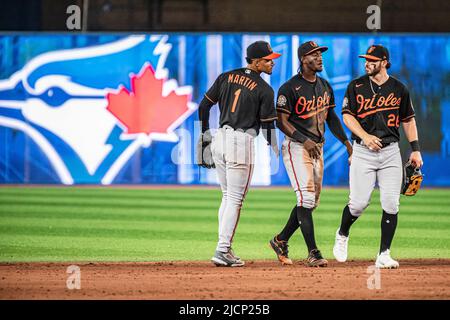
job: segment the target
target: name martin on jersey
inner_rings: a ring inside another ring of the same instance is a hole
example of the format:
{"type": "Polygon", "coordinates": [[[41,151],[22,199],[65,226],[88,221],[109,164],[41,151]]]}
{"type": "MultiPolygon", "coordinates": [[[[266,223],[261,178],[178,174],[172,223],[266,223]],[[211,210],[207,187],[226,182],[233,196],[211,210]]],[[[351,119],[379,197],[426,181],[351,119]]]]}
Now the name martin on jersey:
{"type": "Polygon", "coordinates": [[[231,73],[231,74],[228,75],[228,83],[233,83],[241,85],[247,88],[251,91],[257,86],[257,83],[251,79],[245,76],[240,75],[231,73]]]}

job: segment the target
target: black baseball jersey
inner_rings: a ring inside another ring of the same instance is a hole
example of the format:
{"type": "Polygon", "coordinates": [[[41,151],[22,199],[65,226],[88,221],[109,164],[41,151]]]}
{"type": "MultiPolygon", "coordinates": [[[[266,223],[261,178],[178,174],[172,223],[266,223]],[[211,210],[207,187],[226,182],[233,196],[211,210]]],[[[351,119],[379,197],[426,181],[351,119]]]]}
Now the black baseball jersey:
{"type": "MultiPolygon", "coordinates": [[[[369,76],[366,75],[354,80],[348,85],[343,104],[342,111],[343,114],[347,113],[353,115],[358,121],[364,130],[369,134],[376,136],[381,139],[383,144],[388,144],[394,142],[398,142],[400,137],[399,132],[400,123],[408,120],[415,116],[414,110],[407,87],[398,80],[391,76],[389,76],[388,80],[380,86],[370,80],[369,76]]],[[[352,139],[360,143],[361,139],[354,134],[352,134],[352,139]]]]}
{"type": "Polygon", "coordinates": [[[245,68],[238,69],[223,73],[218,77],[213,85],[204,96],[213,103],[218,103],[220,111],[220,127],[228,125],[235,129],[241,129],[245,131],[252,129],[258,134],[261,123],[277,119],[274,103],[274,91],[261,77],[256,71],[245,68]]]}
{"type": "Polygon", "coordinates": [[[317,143],[324,142],[325,124],[329,108],[335,107],[334,94],[330,84],[324,79],[317,75],[315,83],[308,81],[301,76],[301,74],[297,74],[281,86],[278,92],[277,105],[277,112],[289,113],[289,122],[301,133],[317,143]]]}

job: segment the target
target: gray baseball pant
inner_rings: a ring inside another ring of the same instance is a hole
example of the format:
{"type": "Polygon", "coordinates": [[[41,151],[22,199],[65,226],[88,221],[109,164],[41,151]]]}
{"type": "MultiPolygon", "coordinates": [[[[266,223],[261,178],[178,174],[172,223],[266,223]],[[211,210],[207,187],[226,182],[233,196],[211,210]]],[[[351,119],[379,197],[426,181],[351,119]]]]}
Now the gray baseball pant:
{"type": "Polygon", "coordinates": [[[378,151],[372,151],[365,146],[354,142],[352,160],[350,168],[350,182],[349,208],[352,215],[358,217],[363,213],[364,209],[368,207],[373,189],[374,189],[377,182],[380,190],[380,198],[382,209],[389,214],[397,214],[399,210],[399,201],[402,182],[402,161],[399,148],[398,143],[392,143],[378,151]]]}
{"type": "Polygon", "coordinates": [[[227,252],[231,246],[239,220],[242,205],[251,181],[254,165],[254,137],[247,133],[225,126],[224,128],[220,128],[213,138],[211,149],[219,182],[222,190],[222,200],[218,215],[219,225],[218,233],[219,237],[216,250],[222,252],[227,252]]]}

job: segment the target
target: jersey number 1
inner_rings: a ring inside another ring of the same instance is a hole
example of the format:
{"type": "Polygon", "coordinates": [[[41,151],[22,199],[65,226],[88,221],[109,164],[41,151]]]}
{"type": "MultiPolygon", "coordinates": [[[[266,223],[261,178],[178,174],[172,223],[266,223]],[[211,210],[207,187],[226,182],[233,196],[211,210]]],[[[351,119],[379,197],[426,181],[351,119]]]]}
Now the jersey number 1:
{"type": "Polygon", "coordinates": [[[241,89],[237,89],[239,90],[236,90],[234,94],[235,96],[232,107],[231,112],[234,113],[236,108],[237,103],[241,92],[241,89]]]}

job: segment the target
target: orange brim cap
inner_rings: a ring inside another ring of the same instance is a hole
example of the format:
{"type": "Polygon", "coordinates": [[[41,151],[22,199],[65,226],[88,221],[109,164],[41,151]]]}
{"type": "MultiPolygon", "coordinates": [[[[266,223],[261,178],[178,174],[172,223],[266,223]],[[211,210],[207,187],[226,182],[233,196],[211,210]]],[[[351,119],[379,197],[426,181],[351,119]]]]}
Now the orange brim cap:
{"type": "Polygon", "coordinates": [[[272,52],[272,53],[264,57],[261,58],[264,59],[268,59],[270,60],[279,58],[281,55],[280,53],[272,52]]]}
{"type": "Polygon", "coordinates": [[[360,58],[364,58],[373,60],[377,61],[381,61],[382,59],[378,57],[370,55],[359,55],[360,58]]]}

